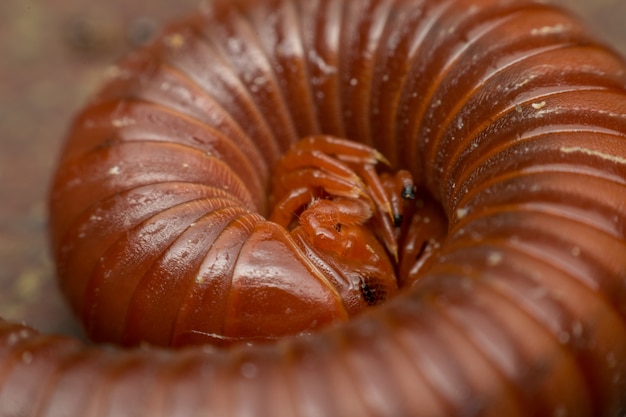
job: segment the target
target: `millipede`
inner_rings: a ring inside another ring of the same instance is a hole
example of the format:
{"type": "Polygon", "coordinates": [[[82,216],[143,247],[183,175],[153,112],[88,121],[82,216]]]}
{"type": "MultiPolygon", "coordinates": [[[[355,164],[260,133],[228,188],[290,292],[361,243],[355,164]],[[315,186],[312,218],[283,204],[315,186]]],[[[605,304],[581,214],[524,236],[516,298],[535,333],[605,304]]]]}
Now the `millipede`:
{"type": "Polygon", "coordinates": [[[49,194],[50,243],[61,290],[93,344],[60,335],[45,335],[24,324],[0,321],[0,417],[79,416],[270,416],[274,417],[371,416],[626,416],[626,61],[565,10],[534,0],[211,0],[185,19],[169,24],[156,39],[121,59],[108,73],[103,86],[76,116],[61,152],[49,194]]]}

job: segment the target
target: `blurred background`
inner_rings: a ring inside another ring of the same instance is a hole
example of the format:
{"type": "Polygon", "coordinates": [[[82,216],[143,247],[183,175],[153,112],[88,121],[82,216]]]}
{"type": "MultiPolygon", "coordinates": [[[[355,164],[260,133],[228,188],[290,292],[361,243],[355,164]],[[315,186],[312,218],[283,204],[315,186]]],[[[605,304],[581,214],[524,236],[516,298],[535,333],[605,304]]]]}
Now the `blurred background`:
{"type": "MultiPolygon", "coordinates": [[[[96,88],[111,64],[127,51],[147,42],[166,21],[190,13],[198,4],[198,0],[110,0],[103,2],[84,0],[0,0],[0,316],[10,320],[24,321],[45,332],[79,333],[78,327],[73,321],[56,288],[46,240],[45,198],[56,156],[66,130],[75,112],[96,88]]],[[[594,29],[598,37],[605,40],[626,56],[626,0],[550,0],[574,11],[594,29]]]]}

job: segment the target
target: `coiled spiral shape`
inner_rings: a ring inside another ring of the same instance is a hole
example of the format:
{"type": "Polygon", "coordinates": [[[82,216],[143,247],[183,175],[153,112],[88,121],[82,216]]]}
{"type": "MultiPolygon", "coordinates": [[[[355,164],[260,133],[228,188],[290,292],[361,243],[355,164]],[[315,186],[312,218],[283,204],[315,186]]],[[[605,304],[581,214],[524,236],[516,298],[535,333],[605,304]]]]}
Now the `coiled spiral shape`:
{"type": "MultiPolygon", "coordinates": [[[[196,320],[207,324],[216,297],[178,279],[221,276],[264,279],[310,274],[311,268],[281,233],[264,218],[272,167],[297,139],[319,134],[348,138],[377,148],[395,168],[407,168],[441,205],[448,222],[447,235],[425,275],[393,299],[342,324],[327,326],[310,336],[285,338],[274,343],[230,348],[193,347],[172,351],[150,348],[123,350],[88,347],[66,337],[40,335],[23,325],[4,323],[0,329],[0,411],[7,416],[491,416],[618,416],[626,412],[626,64],[571,16],[543,3],[524,0],[215,0],[192,17],[170,26],[156,42],[121,61],[103,88],[76,120],[62,154],[51,195],[51,237],[63,289],[91,335],[132,345],[146,340],[164,344],[193,333],[196,320]],[[273,252],[280,254],[281,262],[271,266],[273,252]]],[[[229,306],[249,288],[244,284],[226,288],[229,306]]]]}

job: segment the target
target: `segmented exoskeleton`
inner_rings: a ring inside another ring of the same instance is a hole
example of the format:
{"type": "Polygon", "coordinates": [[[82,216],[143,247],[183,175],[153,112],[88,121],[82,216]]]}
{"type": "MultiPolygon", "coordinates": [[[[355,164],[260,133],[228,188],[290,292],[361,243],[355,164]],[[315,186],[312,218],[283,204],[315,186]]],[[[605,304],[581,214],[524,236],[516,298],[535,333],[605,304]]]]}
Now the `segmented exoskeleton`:
{"type": "Polygon", "coordinates": [[[229,348],[202,346],[173,351],[158,348],[100,349],[63,337],[39,335],[23,325],[3,323],[0,332],[0,410],[2,415],[291,416],[600,416],[618,416],[626,411],[626,66],[620,57],[596,41],[578,20],[547,4],[524,0],[214,0],[186,20],[173,24],[152,44],[119,62],[105,85],[75,120],[56,172],[50,199],[51,240],[62,288],[93,339],[131,345],[184,345],[202,342],[239,342],[229,348]],[[357,162],[333,146],[321,156],[300,140],[313,137],[321,144],[348,139],[376,150],[357,162]],[[358,244],[373,249],[367,263],[347,250],[358,244]],[[361,268],[354,280],[329,279],[352,266],[361,268]],[[389,278],[384,271],[397,275],[380,287],[360,278],[389,278]],[[313,186],[289,173],[297,176],[326,178],[313,186]],[[357,190],[341,188],[347,177],[357,190]],[[352,298],[341,298],[341,281],[352,298]]]}

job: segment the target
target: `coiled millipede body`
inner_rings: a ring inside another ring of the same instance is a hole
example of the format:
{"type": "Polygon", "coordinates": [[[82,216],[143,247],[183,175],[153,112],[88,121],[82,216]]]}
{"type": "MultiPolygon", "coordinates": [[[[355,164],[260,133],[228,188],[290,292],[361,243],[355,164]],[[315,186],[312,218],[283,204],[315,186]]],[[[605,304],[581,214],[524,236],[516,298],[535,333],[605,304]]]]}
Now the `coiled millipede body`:
{"type": "Polygon", "coordinates": [[[543,3],[523,0],[214,0],[184,21],[169,26],[155,42],[118,63],[103,88],[75,120],[53,181],[50,203],[51,240],[62,288],[92,339],[126,345],[127,349],[90,346],[63,336],[45,336],[24,325],[2,322],[0,329],[0,416],[620,416],[626,411],[626,64],[567,13],[543,3]],[[190,345],[174,351],[147,345],[190,345]]]}

